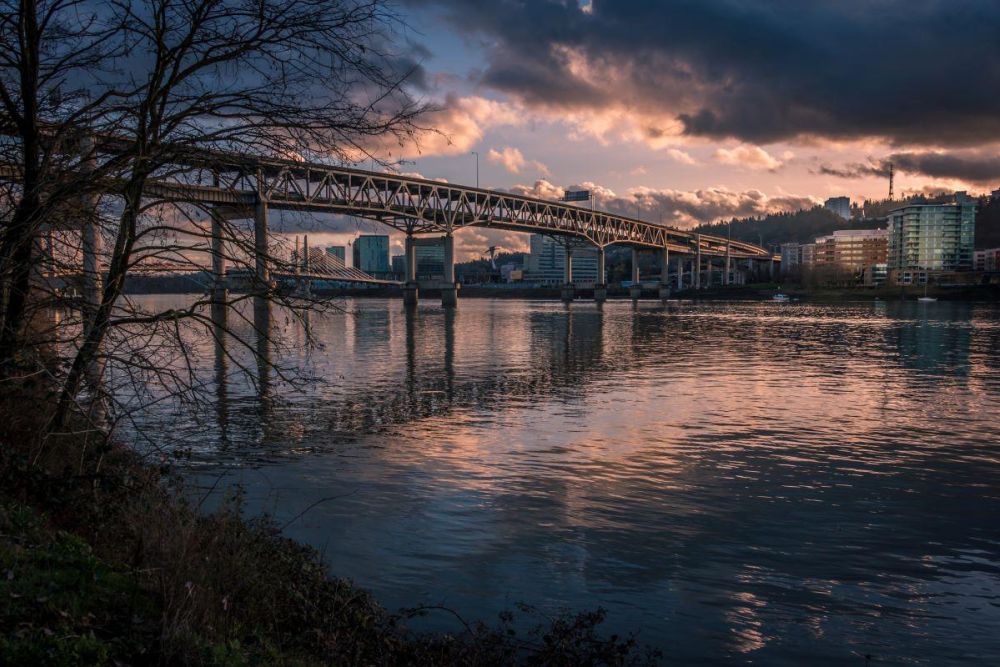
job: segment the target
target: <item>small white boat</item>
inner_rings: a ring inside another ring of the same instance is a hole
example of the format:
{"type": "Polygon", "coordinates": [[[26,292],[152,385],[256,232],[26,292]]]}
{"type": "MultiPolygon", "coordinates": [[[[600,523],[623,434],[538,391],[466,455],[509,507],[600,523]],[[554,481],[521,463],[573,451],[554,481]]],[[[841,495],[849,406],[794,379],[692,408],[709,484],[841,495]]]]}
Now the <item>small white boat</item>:
{"type": "Polygon", "coordinates": [[[933,302],[937,301],[937,298],[933,297],[925,296],[921,297],[920,296],[917,300],[921,302],[933,302]]]}
{"type": "Polygon", "coordinates": [[[790,297],[788,295],[781,293],[777,293],[772,296],[772,300],[778,302],[786,302],[790,301],[790,297]]]}

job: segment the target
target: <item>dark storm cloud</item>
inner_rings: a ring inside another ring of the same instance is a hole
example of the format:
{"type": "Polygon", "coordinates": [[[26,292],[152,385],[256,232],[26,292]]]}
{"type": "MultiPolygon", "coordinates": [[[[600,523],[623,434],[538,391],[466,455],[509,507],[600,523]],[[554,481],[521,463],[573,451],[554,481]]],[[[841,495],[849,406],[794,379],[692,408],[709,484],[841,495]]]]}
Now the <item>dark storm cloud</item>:
{"type": "Polygon", "coordinates": [[[921,174],[932,177],[951,178],[972,182],[983,183],[1000,181],[1000,157],[994,154],[972,153],[973,154],[953,153],[912,152],[895,154],[889,158],[897,170],[921,174]]]}
{"type": "Polygon", "coordinates": [[[481,82],[540,106],[599,109],[619,102],[642,112],[674,115],[690,135],[729,137],[760,143],[807,135],[835,138],[884,136],[895,142],[974,143],[994,139],[1000,131],[1000,2],[993,0],[758,0],[750,3],[731,0],[594,0],[590,14],[570,0],[497,0],[489,3],[460,0],[410,0],[411,4],[444,6],[459,31],[486,37],[488,63],[481,82]],[[566,51],[580,53],[603,77],[579,77],[566,51]]]}
{"type": "Polygon", "coordinates": [[[860,178],[868,176],[884,177],[888,175],[890,163],[896,171],[922,175],[934,178],[948,178],[977,183],[991,183],[1000,181],[1000,156],[983,151],[923,152],[897,152],[881,160],[864,163],[854,163],[838,167],[823,165],[817,170],[819,174],[843,178],[860,178]]]}

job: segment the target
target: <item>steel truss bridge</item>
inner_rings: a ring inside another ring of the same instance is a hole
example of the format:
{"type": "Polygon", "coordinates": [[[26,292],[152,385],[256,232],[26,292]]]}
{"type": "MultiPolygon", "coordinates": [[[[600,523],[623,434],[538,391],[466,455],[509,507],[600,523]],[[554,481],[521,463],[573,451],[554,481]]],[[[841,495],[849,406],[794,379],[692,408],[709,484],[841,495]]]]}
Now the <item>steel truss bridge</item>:
{"type": "MultiPolygon", "coordinates": [[[[639,283],[638,252],[644,249],[662,253],[660,285],[668,288],[670,254],[677,259],[678,286],[684,274],[684,262],[690,262],[690,287],[700,287],[706,267],[710,282],[715,258],[724,258],[724,267],[719,267],[723,284],[731,282],[731,262],[768,263],[771,273],[778,258],[758,245],[673,228],[625,216],[559,202],[413,177],[324,164],[246,156],[219,151],[177,152],[185,157],[169,165],[147,183],[146,196],[166,202],[195,204],[211,209],[216,219],[252,219],[254,223],[255,279],[267,283],[280,275],[268,249],[269,211],[278,210],[342,214],[377,221],[407,234],[405,299],[416,301],[416,251],[412,240],[415,235],[443,234],[445,251],[443,303],[453,305],[455,297],[453,233],[467,227],[481,227],[549,235],[562,244],[566,252],[565,281],[572,294],[572,254],[575,248],[592,248],[598,252],[598,275],[603,283],[605,247],[617,244],[633,248],[632,282],[639,283]]],[[[213,222],[212,269],[217,285],[225,285],[221,224],[213,222]]],[[[294,271],[302,279],[335,279],[310,273],[306,261],[294,271]]],[[[121,141],[106,138],[97,140],[97,151],[120,148],[121,141]]],[[[354,275],[354,282],[380,282],[363,275],[354,275]]],[[[116,183],[111,182],[107,191],[114,192],[116,183]]]]}
{"type": "Polygon", "coordinates": [[[542,199],[412,177],[304,162],[250,158],[218,152],[206,154],[188,165],[190,171],[173,173],[170,179],[153,181],[149,192],[167,198],[215,205],[229,218],[250,218],[261,205],[270,209],[338,213],[375,220],[408,234],[450,234],[464,227],[476,226],[550,235],[576,240],[598,249],[614,244],[692,254],[698,251],[707,256],[726,256],[768,260],[775,259],[767,250],[756,245],[705,234],[698,234],[633,218],[542,199]]]}

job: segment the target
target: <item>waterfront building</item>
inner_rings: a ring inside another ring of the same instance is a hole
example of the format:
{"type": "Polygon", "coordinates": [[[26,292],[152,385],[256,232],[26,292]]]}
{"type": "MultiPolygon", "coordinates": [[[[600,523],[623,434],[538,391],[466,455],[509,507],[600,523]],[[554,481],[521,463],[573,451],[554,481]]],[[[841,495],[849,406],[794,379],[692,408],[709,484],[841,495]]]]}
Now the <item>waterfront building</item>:
{"type": "Polygon", "coordinates": [[[328,246],[326,249],[327,254],[333,257],[338,258],[342,262],[346,264],[346,250],[345,246],[328,246]]]}
{"type": "Polygon", "coordinates": [[[815,243],[810,243],[800,245],[800,258],[799,256],[800,264],[805,269],[812,268],[815,262],[815,255],[816,247],[815,243]]]}
{"type": "Polygon", "coordinates": [[[851,217],[851,202],[849,197],[842,196],[840,197],[833,197],[826,200],[823,207],[848,221],[851,217]]]}
{"type": "Polygon", "coordinates": [[[886,264],[888,255],[888,230],[870,229],[872,230],[836,230],[831,235],[815,238],[815,252],[814,263],[816,267],[835,267],[848,270],[859,271],[876,264],[886,264]]]}
{"type": "Polygon", "coordinates": [[[390,272],[389,255],[389,235],[361,235],[354,240],[353,247],[353,267],[374,276],[386,275],[390,272]]]}
{"type": "Polygon", "coordinates": [[[807,244],[794,242],[780,244],[781,264],[781,270],[782,274],[794,274],[810,270],[814,263],[816,246],[813,242],[807,244]]]}
{"type": "Polygon", "coordinates": [[[400,280],[405,279],[406,269],[406,260],[405,255],[400,254],[391,256],[391,263],[392,273],[394,274],[395,278],[400,280]]]}
{"type": "Polygon", "coordinates": [[[519,281],[523,279],[523,271],[521,265],[513,262],[509,262],[501,265],[500,268],[501,280],[506,283],[519,281]]]}
{"type": "Polygon", "coordinates": [[[1000,271],[1000,248],[991,248],[993,249],[976,250],[974,253],[973,269],[976,271],[991,272],[996,272],[1000,271]]]}
{"type": "Polygon", "coordinates": [[[788,242],[780,245],[781,265],[781,273],[786,274],[794,272],[798,269],[801,261],[801,244],[796,242],[788,242]]]}
{"type": "Polygon", "coordinates": [[[961,193],[957,193],[955,203],[908,205],[891,211],[888,216],[888,259],[889,281],[895,284],[922,284],[933,280],[933,274],[972,270],[975,229],[975,201],[961,193]]]}
{"type": "MultiPolygon", "coordinates": [[[[523,280],[548,285],[560,285],[564,282],[565,254],[564,247],[549,236],[534,234],[530,236],[530,254],[526,257],[523,280]]],[[[572,262],[573,284],[579,286],[587,286],[597,283],[597,249],[581,248],[574,248],[572,262]]]]}
{"type": "Polygon", "coordinates": [[[867,287],[878,287],[882,286],[886,283],[888,274],[888,265],[885,263],[874,264],[864,267],[862,276],[863,284],[867,287]]]}
{"type": "Polygon", "coordinates": [[[415,249],[416,263],[416,276],[418,280],[442,280],[444,276],[444,264],[445,254],[444,237],[438,237],[424,238],[416,237],[412,241],[415,249]]]}

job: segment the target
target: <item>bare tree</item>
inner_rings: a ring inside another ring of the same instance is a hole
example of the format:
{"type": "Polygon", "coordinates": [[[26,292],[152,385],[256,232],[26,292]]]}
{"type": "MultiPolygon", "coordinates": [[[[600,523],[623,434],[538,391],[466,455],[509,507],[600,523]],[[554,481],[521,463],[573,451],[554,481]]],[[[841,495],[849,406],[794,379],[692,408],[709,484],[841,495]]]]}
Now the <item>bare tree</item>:
{"type": "MultiPolygon", "coordinates": [[[[216,211],[153,186],[163,183],[210,182],[221,153],[227,162],[271,158],[337,161],[358,159],[372,143],[411,138],[423,107],[403,89],[408,73],[391,49],[399,19],[379,0],[51,0],[47,3],[9,0],[0,7],[0,39],[16,47],[1,57],[4,134],[12,138],[4,161],[15,166],[8,198],[12,213],[2,224],[4,316],[0,353],[9,360],[23,341],[24,315],[29,299],[30,275],[48,243],[47,261],[71,271],[88,239],[79,230],[96,229],[105,246],[106,275],[92,311],[62,324],[62,333],[53,337],[73,359],[64,377],[53,428],[60,428],[104,351],[113,359],[145,373],[156,345],[134,348],[136,326],[159,332],[179,344],[181,320],[213,332],[210,294],[179,311],[145,312],[124,295],[128,277],[158,259],[197,264],[210,255],[223,256],[231,266],[251,268],[257,251],[252,233],[216,211]],[[89,218],[68,231],[63,220],[89,218]],[[55,251],[47,239],[52,229],[58,230],[55,251]]],[[[300,312],[319,306],[316,301],[289,301],[272,284],[256,281],[250,290],[257,299],[283,302],[300,312]]],[[[289,265],[288,257],[265,249],[266,262],[289,265]]],[[[242,297],[225,304],[242,318],[242,297]]],[[[182,386],[180,371],[171,382],[182,386]]]]}
{"type": "Polygon", "coordinates": [[[113,26],[101,21],[84,0],[3,0],[0,4],[0,159],[5,181],[3,223],[0,229],[0,279],[3,287],[0,314],[0,370],[8,366],[23,342],[24,326],[30,308],[29,293],[32,270],[36,264],[39,233],[54,224],[54,216],[64,213],[92,189],[93,180],[83,181],[74,176],[80,127],[89,125],[98,109],[108,100],[104,95],[92,96],[77,84],[85,72],[92,76],[117,55],[112,40],[113,26]]]}

